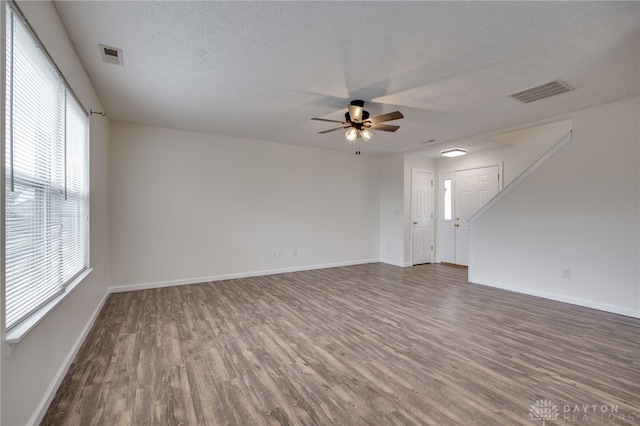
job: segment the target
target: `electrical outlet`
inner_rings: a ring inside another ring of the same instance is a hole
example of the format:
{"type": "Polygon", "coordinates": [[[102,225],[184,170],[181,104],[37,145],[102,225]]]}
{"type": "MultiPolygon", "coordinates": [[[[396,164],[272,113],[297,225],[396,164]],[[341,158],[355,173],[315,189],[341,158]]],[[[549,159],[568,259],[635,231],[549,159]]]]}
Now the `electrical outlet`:
{"type": "Polygon", "coordinates": [[[273,257],[280,257],[281,255],[281,250],[275,249],[277,250],[273,250],[273,257]]]}
{"type": "Polygon", "coordinates": [[[570,279],[571,277],[571,269],[569,268],[562,268],[561,275],[563,279],[570,279]]]}
{"type": "Polygon", "coordinates": [[[291,255],[294,257],[298,255],[298,250],[297,248],[293,248],[291,251],[291,255]]]}

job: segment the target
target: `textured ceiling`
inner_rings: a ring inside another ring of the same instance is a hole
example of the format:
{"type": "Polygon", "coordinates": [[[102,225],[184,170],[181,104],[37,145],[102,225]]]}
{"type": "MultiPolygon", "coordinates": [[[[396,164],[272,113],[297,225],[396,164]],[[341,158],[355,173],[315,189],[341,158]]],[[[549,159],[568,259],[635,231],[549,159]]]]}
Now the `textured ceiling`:
{"type": "MultiPolygon", "coordinates": [[[[436,139],[439,143],[552,117],[579,109],[638,95],[640,86],[640,2],[197,2],[55,1],[56,9],[111,119],[246,138],[352,151],[341,131],[322,135],[316,133],[333,125],[309,120],[314,117],[342,120],[350,99],[363,99],[371,115],[400,110],[406,118],[389,123],[402,126],[396,133],[375,132],[372,140],[362,144],[362,153],[379,154],[417,150],[427,140],[436,139]],[[512,98],[510,94],[559,78],[576,90],[526,105],[512,98]],[[101,61],[99,43],[123,49],[124,67],[108,64],[101,61]]],[[[483,140],[468,142],[471,150],[495,146],[483,140]]]]}

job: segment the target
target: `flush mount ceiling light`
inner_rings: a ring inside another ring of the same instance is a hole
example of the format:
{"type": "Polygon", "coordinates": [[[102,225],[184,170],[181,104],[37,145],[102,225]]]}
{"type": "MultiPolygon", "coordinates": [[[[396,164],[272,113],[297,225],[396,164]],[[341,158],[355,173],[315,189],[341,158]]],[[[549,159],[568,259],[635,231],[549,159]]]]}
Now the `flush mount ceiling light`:
{"type": "Polygon", "coordinates": [[[448,149],[441,151],[441,155],[447,157],[456,157],[464,155],[468,152],[467,151],[466,149],[458,148],[451,148],[453,149],[448,149]]]}

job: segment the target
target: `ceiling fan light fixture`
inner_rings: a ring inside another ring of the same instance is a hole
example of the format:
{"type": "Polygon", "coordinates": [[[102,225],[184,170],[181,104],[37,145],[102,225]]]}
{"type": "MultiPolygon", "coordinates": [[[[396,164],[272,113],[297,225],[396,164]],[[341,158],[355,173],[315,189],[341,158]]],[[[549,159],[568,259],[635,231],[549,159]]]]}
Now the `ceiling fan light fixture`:
{"type": "Polygon", "coordinates": [[[350,143],[354,143],[356,140],[358,136],[358,133],[356,129],[352,127],[353,128],[350,128],[346,131],[345,136],[348,142],[350,143]]]}
{"type": "Polygon", "coordinates": [[[467,150],[462,148],[451,148],[453,149],[448,149],[440,151],[442,156],[453,158],[451,157],[456,157],[464,155],[467,153],[467,150]]]}
{"type": "Polygon", "coordinates": [[[349,144],[356,144],[358,137],[368,141],[374,136],[372,130],[388,132],[395,132],[400,126],[384,124],[389,121],[405,118],[400,111],[396,111],[380,115],[374,117],[370,117],[369,113],[363,109],[364,105],[364,101],[360,100],[353,100],[349,105],[348,111],[346,112],[344,121],[314,117],[312,120],[334,123],[338,123],[342,126],[318,132],[319,134],[323,134],[346,129],[345,136],[349,144]]]}

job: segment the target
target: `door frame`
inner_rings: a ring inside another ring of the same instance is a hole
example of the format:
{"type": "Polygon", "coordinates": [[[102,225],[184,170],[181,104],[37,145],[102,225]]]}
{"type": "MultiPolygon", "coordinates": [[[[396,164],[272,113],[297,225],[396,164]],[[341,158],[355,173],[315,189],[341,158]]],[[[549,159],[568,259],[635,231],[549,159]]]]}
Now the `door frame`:
{"type": "MultiPolygon", "coordinates": [[[[452,179],[452,186],[451,190],[453,195],[452,202],[452,215],[454,218],[456,213],[455,186],[455,173],[465,171],[490,167],[498,167],[499,178],[498,181],[498,193],[502,191],[504,187],[504,162],[500,161],[496,162],[480,164],[476,164],[464,167],[438,170],[437,175],[437,185],[438,197],[436,201],[435,212],[436,224],[435,258],[434,262],[441,263],[441,253],[442,241],[441,229],[443,217],[443,194],[441,186],[443,180],[442,175],[450,174],[452,179]]],[[[454,238],[453,247],[455,254],[455,232],[453,238],[454,238]]]]}
{"type": "Polygon", "coordinates": [[[413,217],[414,205],[413,176],[414,172],[419,172],[430,173],[432,177],[432,187],[430,200],[432,219],[432,231],[430,237],[429,245],[434,248],[431,251],[431,263],[436,262],[436,252],[435,239],[437,219],[435,201],[436,179],[436,172],[430,170],[419,168],[411,168],[410,203],[409,228],[410,230],[410,266],[414,266],[413,259],[414,255],[413,244],[413,217]]]}
{"type": "MultiPolygon", "coordinates": [[[[438,196],[436,200],[436,220],[437,224],[436,229],[436,240],[435,261],[438,263],[442,263],[443,236],[443,231],[445,219],[444,214],[444,181],[449,178],[451,182],[451,210],[452,218],[450,220],[453,234],[453,216],[455,213],[455,197],[453,193],[454,189],[454,183],[455,171],[438,171],[437,188],[438,196]]],[[[452,234],[452,241],[449,243],[452,248],[454,257],[455,257],[455,236],[452,234]]]]}

